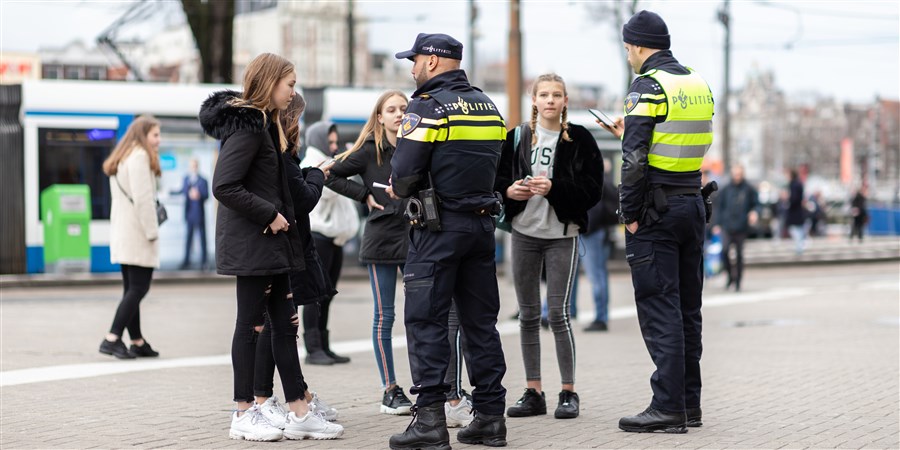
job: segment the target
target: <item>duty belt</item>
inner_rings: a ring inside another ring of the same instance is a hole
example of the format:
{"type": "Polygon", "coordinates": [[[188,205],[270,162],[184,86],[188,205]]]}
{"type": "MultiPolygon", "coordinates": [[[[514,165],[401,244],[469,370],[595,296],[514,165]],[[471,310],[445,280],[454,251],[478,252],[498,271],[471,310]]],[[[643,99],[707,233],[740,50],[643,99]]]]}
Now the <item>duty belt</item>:
{"type": "Polygon", "coordinates": [[[669,187],[663,186],[662,189],[666,197],[669,197],[679,195],[700,195],[700,188],[675,187],[669,187]]]}

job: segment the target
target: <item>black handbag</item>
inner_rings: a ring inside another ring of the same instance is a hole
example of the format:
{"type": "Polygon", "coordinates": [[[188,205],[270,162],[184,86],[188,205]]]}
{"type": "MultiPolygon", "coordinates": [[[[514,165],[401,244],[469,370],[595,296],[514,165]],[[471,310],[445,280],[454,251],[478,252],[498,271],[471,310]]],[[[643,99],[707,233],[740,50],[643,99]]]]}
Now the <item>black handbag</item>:
{"type": "MultiPolygon", "coordinates": [[[[167,210],[165,209],[164,205],[161,204],[158,199],[155,199],[157,220],[159,225],[163,224],[168,218],[167,210]]],[[[133,205],[134,203],[133,199],[126,193],[115,175],[113,175],[120,190],[133,205]]]]}

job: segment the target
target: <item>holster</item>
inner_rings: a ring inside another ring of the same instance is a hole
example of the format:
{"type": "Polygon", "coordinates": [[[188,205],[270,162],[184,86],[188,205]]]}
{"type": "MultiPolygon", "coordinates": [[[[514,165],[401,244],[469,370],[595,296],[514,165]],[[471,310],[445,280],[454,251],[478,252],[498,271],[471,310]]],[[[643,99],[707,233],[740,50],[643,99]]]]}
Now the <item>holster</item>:
{"type": "Polygon", "coordinates": [[[711,181],[701,188],[701,195],[703,199],[706,216],[706,223],[710,224],[713,212],[713,205],[712,201],[711,196],[713,192],[717,191],[718,186],[716,181],[711,181]]]}

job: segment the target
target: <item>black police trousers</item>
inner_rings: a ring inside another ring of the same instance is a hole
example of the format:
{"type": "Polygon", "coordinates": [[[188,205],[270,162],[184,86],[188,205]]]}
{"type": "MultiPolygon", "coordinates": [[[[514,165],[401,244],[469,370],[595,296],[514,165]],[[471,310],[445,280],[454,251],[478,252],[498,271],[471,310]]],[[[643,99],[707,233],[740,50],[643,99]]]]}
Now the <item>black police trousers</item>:
{"type": "Polygon", "coordinates": [[[472,395],[474,408],[482,414],[504,415],[506,390],[501,383],[506,370],[505,360],[496,326],[499,309],[499,294],[496,276],[495,257],[494,223],[492,217],[441,210],[442,232],[411,229],[408,257],[404,270],[405,320],[410,365],[413,382],[410,392],[417,395],[416,404],[422,406],[445,401],[450,388],[444,379],[449,365],[448,316],[451,304],[451,298],[455,300],[460,323],[466,337],[464,348],[470,381],[475,387],[472,395]]]}
{"type": "Polygon", "coordinates": [[[637,232],[633,235],[626,230],[626,258],[631,268],[639,322],[643,338],[656,369],[651,378],[653,397],[650,407],[667,412],[681,412],[688,408],[699,407],[701,390],[700,360],[702,351],[701,336],[702,321],[701,312],[703,276],[703,254],[705,223],[705,211],[702,199],[699,195],[678,195],[668,197],[669,210],[661,215],[658,222],[647,226],[639,224],[637,232]]]}

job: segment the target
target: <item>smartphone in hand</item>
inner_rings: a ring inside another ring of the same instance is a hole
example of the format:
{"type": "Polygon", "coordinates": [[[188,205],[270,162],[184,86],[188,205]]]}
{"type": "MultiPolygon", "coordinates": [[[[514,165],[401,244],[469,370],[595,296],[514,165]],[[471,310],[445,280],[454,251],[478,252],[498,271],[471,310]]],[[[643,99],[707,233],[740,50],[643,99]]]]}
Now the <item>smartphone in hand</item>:
{"type": "Polygon", "coordinates": [[[529,175],[525,177],[522,183],[522,186],[528,186],[529,182],[534,178],[530,175],[529,175]]]}
{"type": "Polygon", "coordinates": [[[606,126],[610,128],[617,128],[616,123],[602,112],[598,110],[594,109],[588,109],[589,112],[602,123],[606,126]]]}

